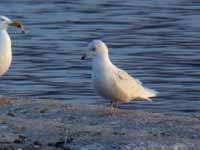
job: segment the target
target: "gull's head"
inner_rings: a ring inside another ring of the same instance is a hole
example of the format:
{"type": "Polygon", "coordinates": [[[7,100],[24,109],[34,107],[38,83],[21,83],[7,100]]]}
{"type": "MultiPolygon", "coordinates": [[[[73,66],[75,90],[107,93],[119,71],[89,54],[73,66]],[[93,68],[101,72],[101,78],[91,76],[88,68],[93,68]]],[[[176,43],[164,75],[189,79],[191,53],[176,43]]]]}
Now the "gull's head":
{"type": "Polygon", "coordinates": [[[81,59],[85,59],[88,55],[92,55],[94,57],[99,56],[103,56],[108,54],[108,49],[106,45],[103,41],[99,40],[93,40],[93,41],[89,43],[88,48],[88,49],[87,53],[82,56],[81,59]]]}
{"type": "Polygon", "coordinates": [[[13,26],[17,28],[20,28],[21,29],[24,34],[25,32],[25,30],[23,25],[19,22],[13,21],[10,19],[4,16],[0,16],[0,30],[7,30],[9,26],[13,26]]]}

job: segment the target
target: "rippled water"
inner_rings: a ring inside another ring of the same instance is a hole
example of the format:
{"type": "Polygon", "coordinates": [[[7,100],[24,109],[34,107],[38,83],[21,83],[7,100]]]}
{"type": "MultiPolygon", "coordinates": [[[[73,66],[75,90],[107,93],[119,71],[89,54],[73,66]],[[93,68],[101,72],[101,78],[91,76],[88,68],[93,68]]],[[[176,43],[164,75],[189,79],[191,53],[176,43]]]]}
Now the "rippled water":
{"type": "Polygon", "coordinates": [[[12,66],[5,76],[1,77],[1,82],[0,87],[2,95],[7,96],[64,100],[67,102],[82,103],[102,103],[103,99],[95,94],[90,79],[90,61],[81,61],[80,56],[86,49],[88,42],[94,39],[102,39],[108,44],[113,62],[133,75],[143,81],[146,86],[160,91],[160,97],[154,99],[152,103],[140,101],[120,106],[126,109],[134,109],[155,112],[173,112],[178,113],[187,112],[189,113],[200,112],[200,10],[200,2],[196,0],[167,0],[163,1],[159,0],[103,0],[99,1],[81,0],[50,0],[46,1],[40,0],[1,0],[0,5],[1,14],[8,16],[13,19],[23,22],[29,31],[29,35],[22,35],[20,32],[10,28],[10,32],[13,44],[13,61],[12,66]]]}

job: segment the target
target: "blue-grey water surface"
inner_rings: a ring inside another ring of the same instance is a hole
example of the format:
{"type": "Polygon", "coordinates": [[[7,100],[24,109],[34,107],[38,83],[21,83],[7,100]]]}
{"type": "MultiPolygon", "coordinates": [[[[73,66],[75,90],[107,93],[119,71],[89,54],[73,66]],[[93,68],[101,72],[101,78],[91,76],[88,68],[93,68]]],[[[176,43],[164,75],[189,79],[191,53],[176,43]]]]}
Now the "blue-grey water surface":
{"type": "Polygon", "coordinates": [[[134,109],[153,112],[178,113],[200,113],[200,1],[194,0],[105,0],[98,1],[93,0],[1,0],[0,5],[1,15],[5,15],[14,20],[21,21],[30,32],[26,35],[21,34],[19,30],[10,28],[9,32],[12,38],[13,60],[11,68],[0,80],[0,91],[1,95],[9,97],[21,97],[39,99],[50,99],[63,100],[67,102],[82,103],[104,103],[104,100],[95,93],[92,86],[90,76],[90,60],[85,61],[81,61],[80,57],[87,49],[87,43],[94,39],[101,39],[106,42],[110,49],[111,58],[114,63],[142,81],[146,87],[155,89],[160,92],[160,96],[156,98],[151,102],[139,101],[120,106],[125,109],[134,109]]]}

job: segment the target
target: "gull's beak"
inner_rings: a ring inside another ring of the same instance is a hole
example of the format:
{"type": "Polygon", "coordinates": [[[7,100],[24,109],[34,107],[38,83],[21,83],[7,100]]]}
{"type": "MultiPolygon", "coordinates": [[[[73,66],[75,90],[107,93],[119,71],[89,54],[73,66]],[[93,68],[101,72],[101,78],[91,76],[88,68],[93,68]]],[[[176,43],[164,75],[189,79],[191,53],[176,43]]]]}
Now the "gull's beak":
{"type": "Polygon", "coordinates": [[[22,24],[19,22],[14,21],[12,22],[8,25],[13,26],[17,28],[19,28],[23,31],[21,32],[25,34],[26,32],[26,31],[23,25],[24,24],[22,24]]]}
{"type": "Polygon", "coordinates": [[[87,56],[87,54],[83,54],[81,57],[81,60],[85,60],[87,56]]]}

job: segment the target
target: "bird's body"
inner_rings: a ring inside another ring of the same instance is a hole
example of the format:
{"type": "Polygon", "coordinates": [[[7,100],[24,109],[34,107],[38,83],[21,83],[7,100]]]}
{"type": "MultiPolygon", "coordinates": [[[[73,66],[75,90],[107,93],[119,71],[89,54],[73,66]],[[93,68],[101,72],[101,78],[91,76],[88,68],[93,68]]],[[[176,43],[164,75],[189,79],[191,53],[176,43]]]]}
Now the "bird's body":
{"type": "Polygon", "coordinates": [[[6,30],[0,30],[0,76],[1,76],[9,69],[12,59],[11,43],[10,37],[9,36],[6,30]]]}
{"type": "Polygon", "coordinates": [[[113,101],[117,101],[122,103],[126,103],[134,99],[141,99],[150,100],[150,97],[152,97],[156,96],[156,92],[153,91],[142,86],[142,84],[139,80],[135,79],[123,70],[114,65],[113,65],[108,56],[103,56],[105,57],[97,57],[93,58],[92,73],[92,80],[95,88],[98,93],[103,96],[107,99],[109,99],[113,101]]]}
{"type": "Polygon", "coordinates": [[[92,78],[93,84],[96,90],[100,95],[114,103],[118,102],[123,103],[127,103],[131,100],[139,99],[150,100],[151,97],[155,97],[157,94],[157,92],[151,89],[144,87],[140,81],[130,76],[128,73],[114,65],[110,60],[107,47],[103,42],[99,40],[96,40],[91,43],[90,42],[89,48],[92,49],[93,53],[92,72],[92,78]]]}
{"type": "Polygon", "coordinates": [[[21,28],[24,33],[25,31],[23,25],[21,23],[13,21],[8,18],[4,16],[0,16],[0,76],[4,75],[8,70],[11,64],[12,60],[12,56],[11,41],[10,37],[7,31],[8,27],[10,26],[14,26],[18,28],[21,28]]]}

